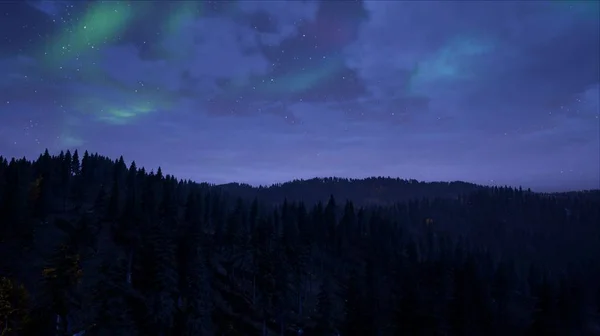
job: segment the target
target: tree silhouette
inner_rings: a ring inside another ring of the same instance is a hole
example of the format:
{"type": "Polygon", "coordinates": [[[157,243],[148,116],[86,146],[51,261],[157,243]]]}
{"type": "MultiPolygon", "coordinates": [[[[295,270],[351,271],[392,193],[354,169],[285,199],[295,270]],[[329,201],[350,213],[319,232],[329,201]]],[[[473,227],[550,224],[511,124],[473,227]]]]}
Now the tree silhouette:
{"type": "Polygon", "coordinates": [[[127,335],[297,335],[300,329],[306,335],[389,335],[594,335],[600,322],[600,256],[597,249],[600,244],[600,191],[542,194],[519,188],[479,186],[461,182],[429,183],[380,177],[361,179],[324,178],[301,180],[264,187],[233,184],[219,186],[179,180],[158,168],[153,172],[126,162],[122,157],[115,160],[93,153],[63,152],[55,156],[46,151],[35,160],[0,158],[0,332],[4,335],[127,335]]]}

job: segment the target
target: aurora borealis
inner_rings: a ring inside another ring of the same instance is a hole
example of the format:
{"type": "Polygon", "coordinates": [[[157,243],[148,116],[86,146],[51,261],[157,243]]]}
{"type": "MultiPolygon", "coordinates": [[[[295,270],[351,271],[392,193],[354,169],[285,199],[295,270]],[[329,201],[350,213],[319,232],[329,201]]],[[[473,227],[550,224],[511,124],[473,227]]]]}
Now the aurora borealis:
{"type": "Polygon", "coordinates": [[[318,176],[362,177],[371,176],[393,176],[423,180],[464,180],[483,184],[520,185],[543,191],[600,187],[600,123],[599,119],[600,63],[600,11],[597,1],[450,1],[438,2],[396,1],[246,1],[230,2],[180,1],[162,2],[132,1],[21,1],[0,3],[0,155],[36,157],[44,150],[84,149],[113,157],[121,156],[151,170],[161,165],[164,171],[181,178],[220,183],[233,181],[261,184],[318,176]]]}

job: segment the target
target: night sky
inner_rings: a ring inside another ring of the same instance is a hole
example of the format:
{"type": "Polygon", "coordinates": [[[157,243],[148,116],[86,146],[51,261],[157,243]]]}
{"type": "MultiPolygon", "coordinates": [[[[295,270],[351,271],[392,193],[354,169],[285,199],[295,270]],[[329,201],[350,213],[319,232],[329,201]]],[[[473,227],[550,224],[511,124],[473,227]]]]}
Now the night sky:
{"type": "Polygon", "coordinates": [[[195,2],[105,1],[24,1],[0,4],[0,155],[35,158],[47,147],[51,152],[76,148],[116,158],[120,155],[152,170],[160,165],[166,174],[214,183],[238,182],[265,184],[318,176],[361,177],[389,176],[422,180],[459,180],[492,185],[520,185],[541,191],[598,188],[600,183],[599,94],[600,35],[598,2],[549,1],[337,2],[285,1],[195,2]]]}

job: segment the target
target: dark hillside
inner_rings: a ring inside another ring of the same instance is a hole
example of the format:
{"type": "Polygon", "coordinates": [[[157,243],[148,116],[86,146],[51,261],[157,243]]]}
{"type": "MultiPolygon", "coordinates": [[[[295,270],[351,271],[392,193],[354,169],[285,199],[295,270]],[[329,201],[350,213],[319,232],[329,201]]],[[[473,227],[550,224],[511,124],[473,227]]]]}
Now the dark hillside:
{"type": "Polygon", "coordinates": [[[213,186],[178,180],[158,169],[154,172],[95,154],[65,152],[53,157],[47,151],[34,161],[0,158],[0,335],[5,336],[95,336],[130,335],[150,336],[259,335],[328,335],[600,335],[600,204],[598,191],[557,194],[538,194],[513,188],[481,187],[463,183],[429,184],[390,179],[345,180],[335,179],[296,181],[264,191],[243,186],[213,186]]]}
{"type": "Polygon", "coordinates": [[[307,180],[298,180],[270,186],[253,187],[246,184],[233,183],[216,186],[227,192],[250,200],[256,198],[263,202],[274,204],[278,203],[285,199],[289,201],[301,201],[311,205],[320,202],[326,202],[331,195],[338,200],[350,200],[357,205],[388,205],[415,199],[430,198],[455,198],[484,187],[464,182],[421,182],[414,180],[384,177],[372,177],[363,179],[325,178],[315,178],[307,180]]]}

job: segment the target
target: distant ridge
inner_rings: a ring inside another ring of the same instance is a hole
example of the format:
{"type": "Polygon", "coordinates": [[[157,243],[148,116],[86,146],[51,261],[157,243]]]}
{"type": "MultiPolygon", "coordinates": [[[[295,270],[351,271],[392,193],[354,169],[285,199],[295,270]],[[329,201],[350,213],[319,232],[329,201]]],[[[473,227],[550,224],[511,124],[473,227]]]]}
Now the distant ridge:
{"type": "Polygon", "coordinates": [[[277,203],[284,199],[291,201],[301,201],[309,203],[325,202],[332,195],[339,200],[350,200],[357,204],[364,205],[373,204],[382,205],[424,198],[455,198],[460,195],[483,189],[488,187],[462,181],[442,182],[422,182],[412,179],[405,179],[385,177],[374,177],[359,179],[329,177],[327,178],[314,178],[306,180],[295,180],[288,182],[256,187],[241,183],[228,183],[214,186],[230,194],[247,199],[255,198],[266,203],[277,203]]]}

